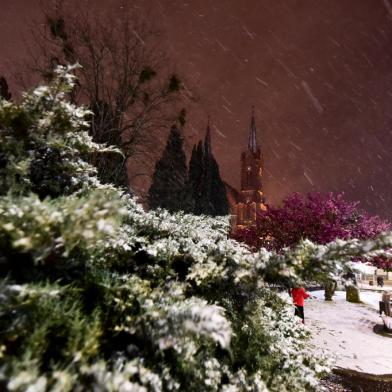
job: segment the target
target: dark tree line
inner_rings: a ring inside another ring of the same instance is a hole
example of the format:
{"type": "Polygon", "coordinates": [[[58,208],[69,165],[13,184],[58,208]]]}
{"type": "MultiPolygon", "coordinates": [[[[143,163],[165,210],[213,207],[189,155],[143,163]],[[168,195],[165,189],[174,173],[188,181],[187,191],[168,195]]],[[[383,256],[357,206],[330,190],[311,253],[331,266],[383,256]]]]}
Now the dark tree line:
{"type": "Polygon", "coordinates": [[[229,206],[227,198],[225,185],[221,178],[218,164],[212,153],[210,129],[208,125],[205,139],[193,147],[188,172],[181,134],[178,128],[173,125],[163,155],[157,162],[148,196],[149,207],[153,209],[160,207],[173,212],[179,210],[198,215],[220,216],[229,214],[229,206]]]}

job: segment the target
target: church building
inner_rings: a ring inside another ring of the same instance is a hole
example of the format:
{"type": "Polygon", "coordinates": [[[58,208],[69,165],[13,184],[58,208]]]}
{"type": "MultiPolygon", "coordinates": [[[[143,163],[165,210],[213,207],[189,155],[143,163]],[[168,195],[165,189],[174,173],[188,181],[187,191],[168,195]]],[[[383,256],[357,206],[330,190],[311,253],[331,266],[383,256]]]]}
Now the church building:
{"type": "Polygon", "coordinates": [[[233,217],[233,223],[237,226],[246,226],[255,223],[257,215],[260,212],[267,209],[264,196],[262,180],[263,176],[263,159],[260,147],[257,141],[257,137],[256,124],[254,110],[252,112],[247,148],[241,154],[241,187],[239,192],[235,190],[231,187],[227,187],[228,198],[231,208],[231,213],[233,217]]]}

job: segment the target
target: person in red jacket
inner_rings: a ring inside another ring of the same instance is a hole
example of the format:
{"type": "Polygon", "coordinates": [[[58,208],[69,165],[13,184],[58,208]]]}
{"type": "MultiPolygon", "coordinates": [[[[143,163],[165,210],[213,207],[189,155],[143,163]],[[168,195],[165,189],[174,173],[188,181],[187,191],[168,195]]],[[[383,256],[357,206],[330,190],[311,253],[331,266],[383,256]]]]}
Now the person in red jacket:
{"type": "Polygon", "coordinates": [[[295,306],[295,315],[301,318],[303,323],[305,323],[304,316],[304,300],[309,297],[311,295],[307,293],[303,287],[297,287],[291,289],[291,295],[293,299],[293,302],[295,306]]]}

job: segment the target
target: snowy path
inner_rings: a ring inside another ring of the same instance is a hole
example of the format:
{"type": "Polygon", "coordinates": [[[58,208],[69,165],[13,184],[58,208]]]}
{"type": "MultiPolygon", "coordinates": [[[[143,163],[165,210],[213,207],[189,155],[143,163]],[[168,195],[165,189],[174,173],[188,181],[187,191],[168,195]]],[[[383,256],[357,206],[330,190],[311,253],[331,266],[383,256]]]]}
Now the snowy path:
{"type": "Polygon", "coordinates": [[[313,331],[313,342],[318,347],[337,357],[336,366],[347,368],[362,372],[376,374],[392,374],[392,338],[384,337],[373,333],[373,325],[382,323],[377,311],[380,293],[361,292],[361,299],[367,304],[353,304],[345,302],[345,292],[337,292],[332,303],[324,301],[323,292],[317,291],[311,293],[318,298],[306,301],[305,308],[306,325],[313,331]]]}

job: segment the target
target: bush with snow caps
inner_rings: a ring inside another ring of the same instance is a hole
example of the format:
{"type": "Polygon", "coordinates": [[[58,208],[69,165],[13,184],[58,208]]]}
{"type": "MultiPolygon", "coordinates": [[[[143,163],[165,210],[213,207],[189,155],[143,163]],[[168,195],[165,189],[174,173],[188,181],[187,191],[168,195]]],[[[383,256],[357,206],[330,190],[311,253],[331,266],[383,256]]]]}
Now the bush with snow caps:
{"type": "Polygon", "coordinates": [[[0,281],[0,388],[9,391],[225,391],[317,391],[319,376],[329,369],[327,359],[314,354],[308,342],[309,331],[295,320],[291,310],[265,283],[284,279],[291,282],[334,273],[340,262],[357,254],[381,252],[391,246],[392,237],[385,235],[373,241],[338,241],[321,247],[305,241],[294,249],[277,254],[262,249],[254,254],[245,246],[227,238],[229,219],[167,213],[163,210],[145,212],[135,199],[110,186],[100,184],[95,177],[95,169],[83,160],[87,154],[99,152],[108,148],[94,144],[86,131],[88,111],[70,104],[66,97],[73,85],[72,68],[57,68],[57,76],[51,84],[26,94],[21,104],[0,101],[0,141],[2,194],[0,198],[0,272],[5,278],[0,281]],[[48,173],[42,173],[43,185],[33,175],[37,159],[48,163],[48,173]],[[53,149],[60,160],[55,162],[42,155],[53,149]]]}

